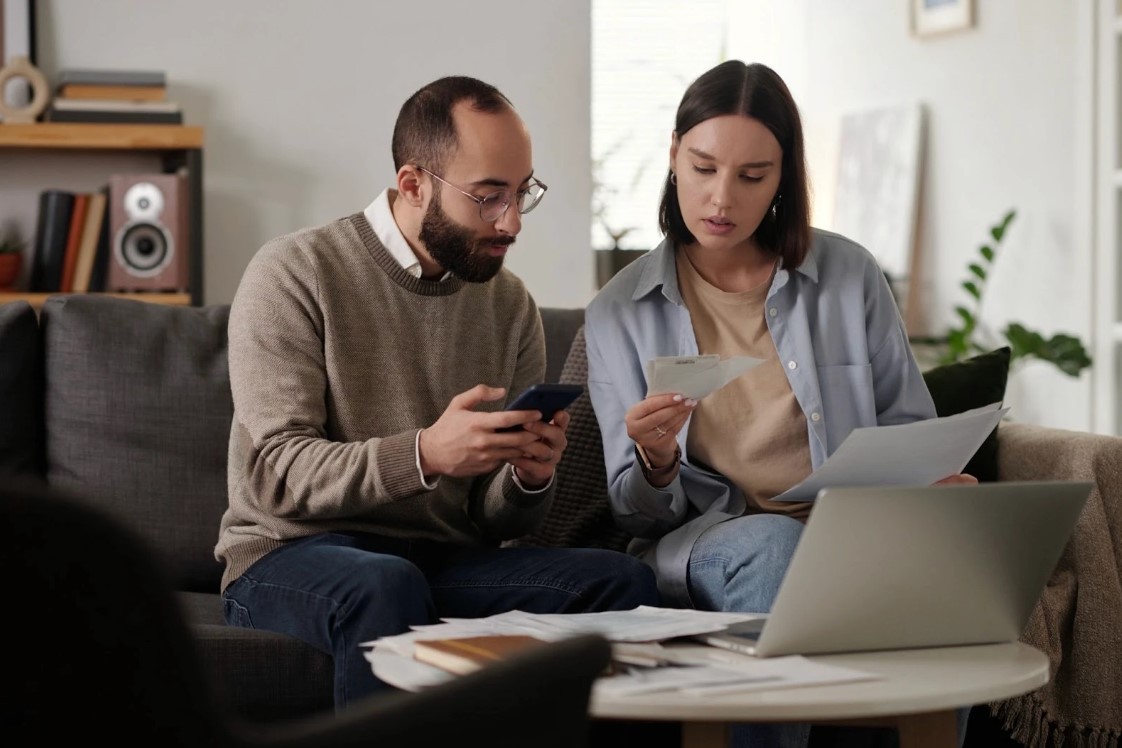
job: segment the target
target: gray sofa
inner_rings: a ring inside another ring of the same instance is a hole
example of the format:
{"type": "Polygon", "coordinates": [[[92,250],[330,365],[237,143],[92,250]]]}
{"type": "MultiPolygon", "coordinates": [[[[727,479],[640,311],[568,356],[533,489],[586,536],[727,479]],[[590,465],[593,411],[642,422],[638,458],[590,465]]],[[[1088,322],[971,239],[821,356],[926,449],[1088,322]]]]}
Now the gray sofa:
{"type": "MultiPolygon", "coordinates": [[[[228,627],[223,623],[218,587],[222,569],[212,556],[220,518],[226,506],[226,449],[232,409],[226,358],[227,307],[168,307],[109,297],[75,295],[50,297],[39,315],[22,301],[0,306],[0,472],[36,473],[54,486],[75,491],[137,529],[167,565],[218,693],[236,713],[251,719],[269,721],[332,708],[331,660],[326,655],[286,636],[228,627]]],[[[1093,520],[1083,521],[1026,635],[1054,658],[1055,683],[1021,700],[993,705],[998,716],[1025,744],[1062,736],[1079,741],[1075,734],[1093,727],[1116,742],[1120,725],[1110,723],[1111,704],[1117,705],[1119,686],[1109,687],[1105,703],[1070,698],[1088,674],[1069,670],[1076,660],[1085,671],[1090,661],[1071,658],[1080,636],[1063,622],[1098,613],[1119,621],[1118,611],[1102,608],[1102,599],[1112,599],[1122,555],[1116,544],[1099,570],[1079,552],[1084,534],[1098,533],[1097,546],[1122,536],[1117,524],[1122,513],[1122,439],[1009,423],[997,429],[999,479],[1087,479],[1096,481],[1093,520]],[[1087,589],[1094,599],[1080,599],[1087,589]]],[[[606,500],[598,427],[585,394],[573,407],[569,449],[559,469],[555,506],[544,528],[521,543],[622,547],[628,539],[612,526],[606,500]]],[[[543,309],[548,355],[547,381],[584,382],[583,310],[543,309]]],[[[1122,660],[1122,644],[1114,641],[1106,659],[1122,660]]]]}

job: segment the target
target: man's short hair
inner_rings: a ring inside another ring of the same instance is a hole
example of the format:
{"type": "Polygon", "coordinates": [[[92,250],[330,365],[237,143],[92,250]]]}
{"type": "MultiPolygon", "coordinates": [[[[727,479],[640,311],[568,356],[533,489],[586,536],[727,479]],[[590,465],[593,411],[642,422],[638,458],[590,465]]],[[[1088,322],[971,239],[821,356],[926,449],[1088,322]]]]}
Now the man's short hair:
{"type": "Polygon", "coordinates": [[[448,76],[428,84],[416,92],[403,104],[395,124],[392,141],[392,153],[395,171],[408,164],[418,165],[440,174],[446,161],[459,144],[452,114],[455,105],[466,100],[477,111],[492,113],[508,108],[513,109],[513,105],[497,88],[474,78],[463,76],[448,76]]]}

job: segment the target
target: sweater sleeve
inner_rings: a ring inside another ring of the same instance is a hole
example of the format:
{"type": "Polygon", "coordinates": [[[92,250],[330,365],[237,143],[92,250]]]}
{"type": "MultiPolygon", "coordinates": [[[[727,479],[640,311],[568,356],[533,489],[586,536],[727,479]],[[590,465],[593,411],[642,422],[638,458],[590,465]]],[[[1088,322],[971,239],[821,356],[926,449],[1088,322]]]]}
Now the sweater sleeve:
{"type": "MultiPolygon", "coordinates": [[[[491,539],[498,541],[519,537],[535,530],[544,519],[551,504],[554,493],[554,482],[547,490],[530,493],[523,491],[514,480],[511,469],[505,465],[479,486],[480,490],[471,497],[473,518],[491,539]]],[[[546,364],[544,330],[538,309],[527,292],[523,323],[517,331],[517,356],[513,377],[508,387],[508,401],[526,388],[543,381],[546,364]]]]}
{"type": "Polygon", "coordinates": [[[325,519],[358,516],[377,504],[396,501],[425,491],[415,463],[416,428],[386,437],[345,444],[327,439],[327,375],[324,348],[324,322],[319,300],[320,290],[315,268],[296,241],[283,237],[265,245],[248,266],[232,305],[229,326],[229,361],[235,423],[231,456],[241,461],[242,494],[269,515],[297,519],[325,519]]]}

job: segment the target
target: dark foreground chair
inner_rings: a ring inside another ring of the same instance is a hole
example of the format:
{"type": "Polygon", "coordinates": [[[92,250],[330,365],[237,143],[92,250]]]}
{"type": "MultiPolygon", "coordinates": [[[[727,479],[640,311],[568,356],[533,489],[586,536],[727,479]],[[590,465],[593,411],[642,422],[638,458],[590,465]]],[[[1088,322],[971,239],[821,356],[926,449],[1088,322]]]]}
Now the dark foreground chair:
{"type": "Polygon", "coordinates": [[[609,661],[610,649],[605,639],[587,636],[567,640],[417,694],[393,693],[353,707],[337,715],[330,713],[262,726],[231,719],[228,710],[214,699],[176,600],[154,556],[134,534],[100,512],[71,497],[0,475],[0,576],[9,587],[2,631],[6,654],[0,709],[6,744],[61,745],[76,739],[128,746],[375,746],[379,748],[472,745],[569,748],[586,745],[590,686],[609,661]]]}

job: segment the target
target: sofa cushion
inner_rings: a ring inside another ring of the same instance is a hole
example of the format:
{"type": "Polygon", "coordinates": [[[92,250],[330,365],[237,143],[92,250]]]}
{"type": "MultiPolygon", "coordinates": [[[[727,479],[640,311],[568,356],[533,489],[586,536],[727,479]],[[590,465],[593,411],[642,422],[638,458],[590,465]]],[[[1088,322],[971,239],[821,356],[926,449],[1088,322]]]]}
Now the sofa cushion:
{"type": "Polygon", "coordinates": [[[175,589],[217,592],[222,568],[213,555],[221,517],[227,505],[226,480],[227,443],[233,410],[227,370],[227,307],[172,307],[110,297],[74,295],[49,298],[42,311],[44,338],[47,481],[64,488],[73,488],[137,530],[166,562],[175,589]]]}
{"type": "Polygon", "coordinates": [[[333,660],[330,656],[297,639],[270,631],[211,624],[192,624],[191,630],[204,670],[210,678],[217,699],[227,711],[254,722],[274,722],[329,711],[333,708],[333,660]]]}
{"type": "Polygon", "coordinates": [[[0,305],[0,415],[0,472],[42,475],[43,429],[42,399],[40,370],[41,364],[39,326],[34,309],[24,300],[0,305]]]}
{"type": "MultiPolygon", "coordinates": [[[[938,416],[947,416],[1004,400],[1012,349],[1006,346],[957,362],[943,365],[927,370],[923,375],[936,407],[938,416]]],[[[963,470],[984,482],[998,481],[998,452],[996,426],[963,470]]]]}

